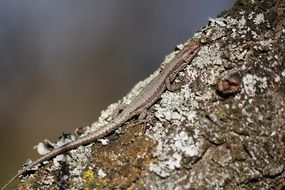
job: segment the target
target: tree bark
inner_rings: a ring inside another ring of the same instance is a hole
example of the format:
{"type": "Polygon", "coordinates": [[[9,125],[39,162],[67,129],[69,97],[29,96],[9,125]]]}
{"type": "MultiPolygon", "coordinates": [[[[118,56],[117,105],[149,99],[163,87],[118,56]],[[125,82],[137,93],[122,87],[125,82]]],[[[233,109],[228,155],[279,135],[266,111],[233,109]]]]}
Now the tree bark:
{"type": "MultiPolygon", "coordinates": [[[[107,145],[96,143],[76,149],[65,155],[66,162],[59,163],[57,158],[43,166],[16,187],[19,189],[33,188],[38,189],[56,188],[71,189],[112,189],[116,188],[131,189],[285,189],[285,45],[285,5],[284,0],[269,0],[265,1],[247,0],[238,0],[230,11],[223,12],[217,19],[209,19],[209,24],[191,38],[201,43],[201,48],[197,56],[187,68],[179,73],[173,85],[180,86],[179,90],[172,92],[167,91],[163,93],[161,99],[149,109],[146,123],[135,124],[136,118],[126,124],[118,131],[107,137],[109,141],[107,145]]],[[[97,121],[81,133],[89,133],[109,121],[116,104],[112,104],[97,121]]],[[[127,102],[134,97],[153,76],[140,83],[122,100],[127,102]]],[[[176,52],[167,56],[163,64],[167,64],[176,52]]]]}

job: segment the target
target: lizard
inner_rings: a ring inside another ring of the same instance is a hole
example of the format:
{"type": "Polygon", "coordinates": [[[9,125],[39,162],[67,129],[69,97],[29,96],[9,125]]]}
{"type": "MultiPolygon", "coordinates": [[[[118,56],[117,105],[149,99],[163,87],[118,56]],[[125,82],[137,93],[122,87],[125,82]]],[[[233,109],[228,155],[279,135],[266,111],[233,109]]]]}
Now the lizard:
{"type": "Polygon", "coordinates": [[[124,106],[118,114],[107,124],[92,133],[74,140],[75,141],[70,142],[52,150],[20,170],[19,170],[17,174],[10,179],[0,190],[3,190],[14,180],[24,174],[35,166],[51,159],[70,150],[74,149],[80,146],[90,144],[114,131],[131,119],[136,116],[139,116],[139,119],[146,115],[146,110],[156,102],[160,97],[163,92],[167,89],[173,91],[171,87],[171,82],[175,79],[176,75],[188,65],[194,58],[198,52],[200,48],[199,42],[191,41],[185,45],[181,51],[176,54],[174,58],[170,60],[170,62],[166,64],[159,74],[154,77],[142,90],[130,103],[124,106]]]}

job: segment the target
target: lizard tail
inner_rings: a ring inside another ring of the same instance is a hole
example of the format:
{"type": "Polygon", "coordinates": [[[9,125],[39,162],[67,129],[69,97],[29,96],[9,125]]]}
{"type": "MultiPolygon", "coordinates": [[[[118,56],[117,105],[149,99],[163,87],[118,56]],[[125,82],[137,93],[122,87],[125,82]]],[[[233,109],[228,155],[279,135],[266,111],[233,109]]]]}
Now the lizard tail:
{"type": "Polygon", "coordinates": [[[66,150],[65,146],[52,150],[54,151],[52,151],[50,152],[33,162],[32,163],[21,170],[14,176],[2,187],[1,186],[1,190],[3,190],[12,182],[21,175],[23,175],[23,174],[37,165],[56,156],[57,154],[61,154],[62,153],[66,150]]]}
{"type": "MultiPolygon", "coordinates": [[[[55,149],[48,153],[44,155],[40,158],[36,160],[21,170],[6,183],[1,189],[2,190],[6,189],[8,185],[21,175],[22,175],[29,170],[30,170],[34,167],[43,162],[47,160],[49,160],[54,157],[67,151],[76,148],[79,143],[79,141],[73,141],[75,142],[71,142],[64,145],[55,149]]],[[[85,140],[85,137],[81,138],[85,140]]]]}
{"type": "Polygon", "coordinates": [[[75,143],[71,143],[73,142],[65,144],[61,147],[59,147],[55,149],[38,159],[33,162],[32,163],[21,170],[14,176],[2,187],[1,186],[1,190],[3,190],[12,182],[21,175],[22,175],[29,170],[30,170],[37,165],[56,156],[57,155],[61,154],[66,151],[73,149],[75,143]],[[74,145],[72,146],[67,146],[71,144],[74,145]]]}
{"type": "MultiPolygon", "coordinates": [[[[13,181],[18,177],[34,167],[39,164],[43,162],[51,159],[55,157],[56,156],[73,149],[81,145],[83,145],[91,143],[100,138],[104,136],[110,129],[107,129],[107,131],[104,127],[96,133],[94,134],[88,135],[84,137],[78,139],[72,142],[70,142],[60,147],[59,147],[44,155],[40,158],[36,160],[21,170],[12,178],[2,187],[1,186],[1,190],[3,190],[13,181]]],[[[115,122],[114,126],[110,125],[112,127],[116,127],[116,129],[118,125],[115,122]]]]}
{"type": "Polygon", "coordinates": [[[9,184],[13,182],[11,181],[13,181],[21,175],[21,173],[19,173],[17,174],[10,179],[5,185],[1,187],[1,190],[2,190],[6,189],[9,184]]]}

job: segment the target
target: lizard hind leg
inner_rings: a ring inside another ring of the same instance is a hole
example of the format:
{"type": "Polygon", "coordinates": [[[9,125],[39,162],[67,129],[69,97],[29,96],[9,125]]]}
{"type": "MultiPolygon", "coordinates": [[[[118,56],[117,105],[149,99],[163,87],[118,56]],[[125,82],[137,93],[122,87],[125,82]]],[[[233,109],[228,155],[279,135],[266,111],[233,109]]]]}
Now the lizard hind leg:
{"type": "Polygon", "coordinates": [[[167,89],[168,90],[172,92],[173,92],[179,89],[180,87],[180,85],[172,83],[171,82],[170,78],[167,78],[165,81],[165,85],[167,89]]]}
{"type": "Polygon", "coordinates": [[[146,118],[147,114],[147,109],[145,109],[139,114],[138,119],[138,121],[132,123],[128,126],[132,127],[142,124],[143,124],[141,131],[144,135],[145,132],[147,127],[147,123],[151,122],[150,121],[150,119],[146,118]]]}
{"type": "Polygon", "coordinates": [[[139,114],[138,119],[140,121],[145,119],[147,115],[147,109],[145,109],[139,114]]]}
{"type": "Polygon", "coordinates": [[[147,123],[151,122],[150,121],[149,117],[148,119],[147,116],[147,109],[144,109],[140,114],[138,118],[138,122],[136,123],[137,125],[143,123],[144,124],[143,127],[143,133],[145,133],[147,127],[147,123]]]}
{"type": "Polygon", "coordinates": [[[135,121],[128,125],[132,127],[133,126],[135,126],[139,124],[148,122],[150,120],[146,119],[145,119],[147,115],[147,111],[145,108],[138,116],[138,117],[137,121],[135,121]]]}

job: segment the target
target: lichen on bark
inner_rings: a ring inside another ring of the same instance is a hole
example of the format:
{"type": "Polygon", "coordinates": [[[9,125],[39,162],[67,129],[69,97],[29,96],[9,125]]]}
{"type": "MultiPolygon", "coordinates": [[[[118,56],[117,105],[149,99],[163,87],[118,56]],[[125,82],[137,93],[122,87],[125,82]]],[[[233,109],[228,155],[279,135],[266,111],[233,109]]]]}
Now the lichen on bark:
{"type": "MultiPolygon", "coordinates": [[[[201,48],[196,58],[182,71],[178,75],[174,82],[181,88],[173,92],[165,91],[160,98],[148,111],[147,122],[142,124],[135,124],[135,119],[121,128],[120,133],[115,133],[108,137],[110,142],[105,146],[96,143],[92,145],[75,150],[68,156],[72,158],[65,165],[65,174],[60,166],[47,173],[47,169],[52,163],[40,169],[24,183],[19,185],[18,189],[29,187],[39,188],[58,187],[56,181],[65,180],[64,187],[68,189],[84,188],[111,189],[115,188],[132,189],[280,189],[285,188],[285,61],[285,5],[284,0],[257,1],[253,0],[241,0],[236,2],[232,9],[222,13],[217,19],[209,19],[209,24],[192,37],[201,43],[201,48]],[[43,181],[48,179],[50,183],[43,181]]],[[[128,102],[147,82],[138,85],[122,102],[128,102]]],[[[98,122],[106,123],[110,117],[110,112],[104,114],[98,122]]],[[[164,64],[176,54],[174,52],[164,64]]],[[[94,127],[101,126],[95,122],[94,127]]],[[[112,105],[109,110],[114,110],[112,105]]]]}

